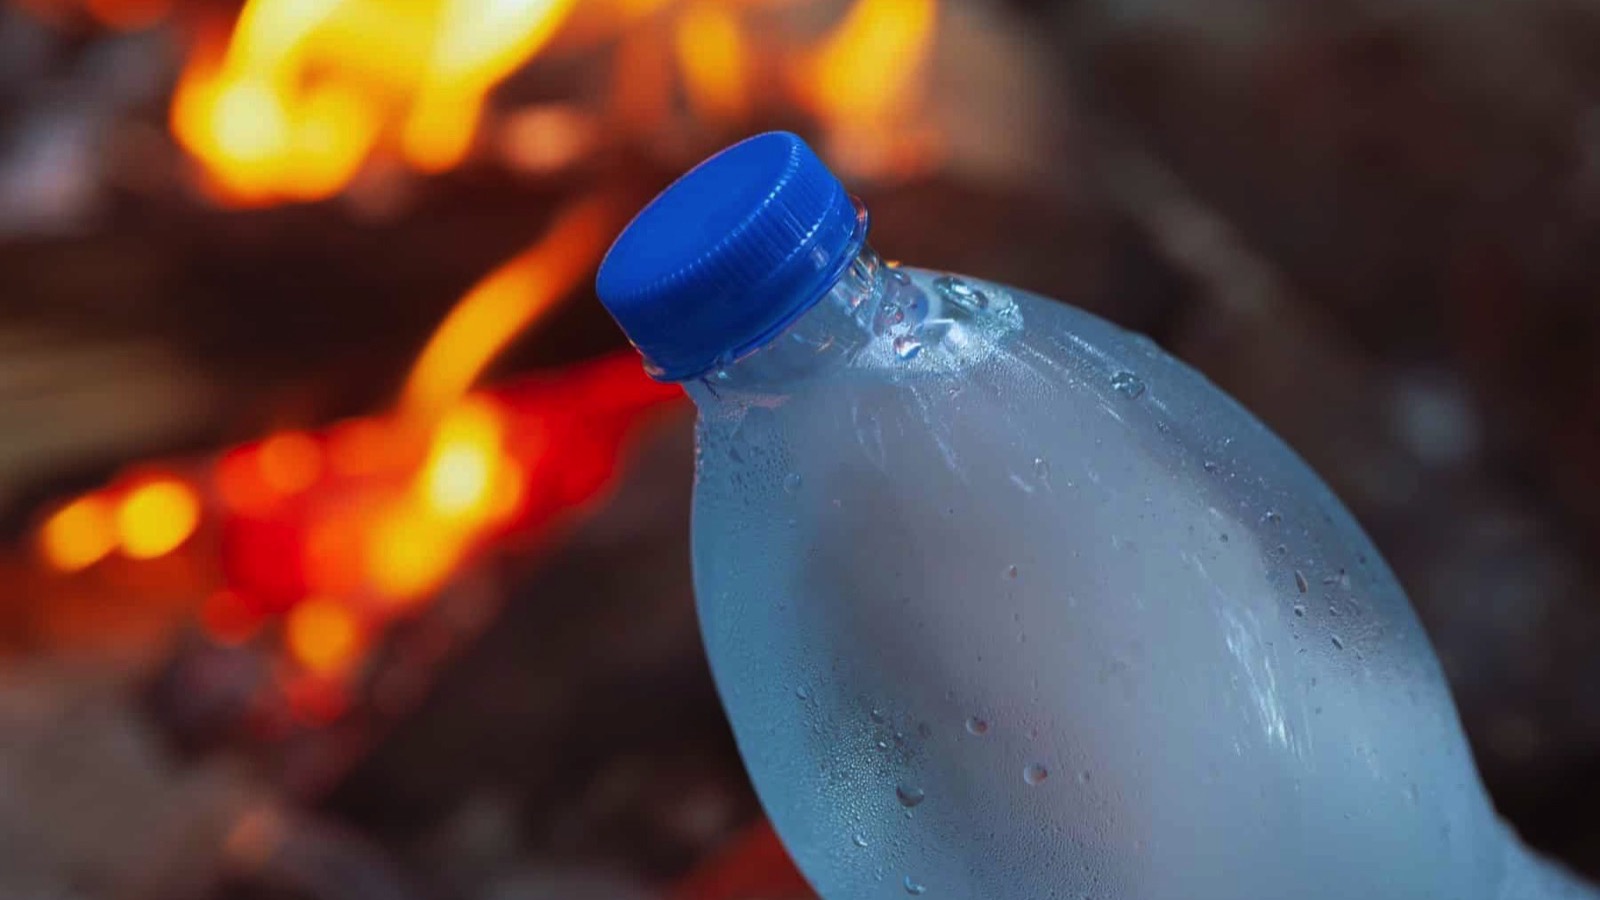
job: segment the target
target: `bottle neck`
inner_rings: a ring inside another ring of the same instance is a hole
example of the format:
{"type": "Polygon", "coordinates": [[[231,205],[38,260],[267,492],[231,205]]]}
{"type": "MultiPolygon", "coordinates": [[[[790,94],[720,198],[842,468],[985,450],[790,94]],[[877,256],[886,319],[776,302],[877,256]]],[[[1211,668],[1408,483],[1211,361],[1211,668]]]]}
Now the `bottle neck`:
{"type": "Polygon", "coordinates": [[[905,282],[866,243],[825,294],[811,308],[766,343],[730,363],[682,382],[687,393],[701,409],[739,397],[772,393],[789,384],[834,365],[848,361],[875,338],[875,315],[905,282]]]}

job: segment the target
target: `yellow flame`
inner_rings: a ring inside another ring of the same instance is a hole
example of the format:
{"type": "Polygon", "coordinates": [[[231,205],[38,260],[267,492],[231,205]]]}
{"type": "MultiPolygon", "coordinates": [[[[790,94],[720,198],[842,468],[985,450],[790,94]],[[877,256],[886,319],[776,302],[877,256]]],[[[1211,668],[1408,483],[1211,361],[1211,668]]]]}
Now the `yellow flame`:
{"type": "Polygon", "coordinates": [[[863,123],[886,114],[898,105],[907,102],[930,48],[936,17],[936,0],[860,0],[811,56],[806,71],[808,91],[824,116],[863,123]]]}
{"type": "Polygon", "coordinates": [[[516,511],[524,489],[524,474],[506,452],[503,413],[490,399],[466,396],[474,380],[505,345],[552,307],[594,263],[615,219],[611,201],[599,198],[582,201],[562,212],[548,231],[535,244],[479,282],[456,305],[430,339],[410,373],[400,399],[401,432],[426,438],[427,453],[403,496],[395,498],[377,516],[361,550],[362,566],[372,589],[397,603],[417,600],[440,586],[488,529],[516,511]]]}
{"type": "Polygon", "coordinates": [[[433,514],[426,506],[408,497],[377,520],[369,534],[365,554],[365,565],[371,585],[379,594],[397,601],[410,601],[421,597],[441,585],[455,568],[465,552],[465,535],[460,527],[433,514]]]}
{"type": "Polygon", "coordinates": [[[178,479],[164,477],[148,480],[131,490],[124,496],[115,512],[115,522],[122,550],[127,556],[137,559],[150,559],[170,553],[183,543],[198,527],[200,512],[199,498],[193,488],[178,479]]]}
{"type": "Polygon", "coordinates": [[[690,101],[700,115],[713,120],[738,120],[746,114],[748,106],[747,88],[748,68],[743,36],[738,20],[727,7],[703,0],[687,7],[676,24],[676,51],[690,101]]]}
{"type": "Polygon", "coordinates": [[[859,0],[842,21],[792,73],[796,92],[826,126],[831,162],[857,175],[903,174],[927,164],[931,132],[910,122],[918,103],[937,18],[937,0],[859,0]]]}
{"type": "Polygon", "coordinates": [[[457,165],[466,153],[489,90],[544,47],[575,4],[575,0],[445,0],[439,13],[437,37],[427,74],[413,104],[404,132],[403,143],[406,159],[423,171],[440,171],[457,165]]]}
{"type": "Polygon", "coordinates": [[[378,147],[392,143],[409,164],[429,172],[457,165],[470,147],[488,91],[545,46],[575,5],[573,0],[247,0],[225,46],[201,40],[182,75],[172,106],[171,125],[180,142],[201,162],[222,199],[242,204],[321,199],[344,188],[378,147]]]}
{"type": "Polygon", "coordinates": [[[543,238],[474,286],[456,305],[430,339],[412,369],[401,396],[402,411],[424,422],[433,422],[467,391],[484,368],[511,340],[549,310],[587,272],[601,250],[614,218],[609,201],[597,200],[582,201],[561,214],[543,238]]]}
{"type": "Polygon", "coordinates": [[[111,504],[98,495],[88,495],[68,503],[46,519],[39,533],[39,551],[45,562],[56,569],[69,572],[83,569],[105,557],[115,546],[117,540],[111,504]]]}
{"type": "Polygon", "coordinates": [[[410,493],[393,504],[374,529],[367,550],[367,566],[372,584],[381,595],[400,600],[414,599],[438,587],[456,567],[484,528],[500,521],[514,509],[522,490],[522,474],[509,457],[503,444],[504,428],[501,411],[487,399],[475,396],[450,409],[435,429],[427,459],[415,477],[410,493]]]}

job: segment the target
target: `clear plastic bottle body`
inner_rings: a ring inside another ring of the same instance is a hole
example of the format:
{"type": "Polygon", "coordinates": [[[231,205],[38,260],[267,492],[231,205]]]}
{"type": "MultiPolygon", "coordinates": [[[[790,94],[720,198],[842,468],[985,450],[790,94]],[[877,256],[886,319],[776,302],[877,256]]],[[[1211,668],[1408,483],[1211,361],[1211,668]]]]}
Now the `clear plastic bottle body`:
{"type": "Polygon", "coordinates": [[[760,798],[794,856],[823,897],[1114,898],[1129,900],[1420,898],[1495,900],[1529,869],[1484,796],[1437,662],[1401,590],[1360,528],[1304,463],[1226,395],[1147,341],[1065,305],[976,280],[881,266],[867,250],[828,297],[760,351],[687,387],[700,408],[693,540],[699,613],[714,675],[760,798]]]}

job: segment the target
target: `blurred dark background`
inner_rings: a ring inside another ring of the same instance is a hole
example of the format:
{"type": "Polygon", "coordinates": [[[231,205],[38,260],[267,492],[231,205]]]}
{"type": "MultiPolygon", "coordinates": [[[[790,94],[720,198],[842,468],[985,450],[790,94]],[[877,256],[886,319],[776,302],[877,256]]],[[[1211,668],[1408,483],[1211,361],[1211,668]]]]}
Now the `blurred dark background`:
{"type": "Polygon", "coordinates": [[[643,378],[587,286],[605,241],[650,194],[715,147],[772,126],[811,137],[873,210],[874,245],[889,258],[1008,282],[1081,306],[1152,337],[1240,399],[1312,463],[1367,527],[1410,593],[1448,673],[1480,769],[1498,807],[1532,845],[1600,878],[1600,116],[1600,7],[1577,1],[1178,0],[588,0],[503,3],[508,19],[476,32],[464,2],[211,3],[204,0],[3,0],[0,20],[0,526],[0,897],[763,898],[807,896],[760,820],[708,679],[693,618],[686,529],[691,456],[688,410],[643,378]],[[480,54],[448,72],[429,55],[449,40],[480,54]]]}

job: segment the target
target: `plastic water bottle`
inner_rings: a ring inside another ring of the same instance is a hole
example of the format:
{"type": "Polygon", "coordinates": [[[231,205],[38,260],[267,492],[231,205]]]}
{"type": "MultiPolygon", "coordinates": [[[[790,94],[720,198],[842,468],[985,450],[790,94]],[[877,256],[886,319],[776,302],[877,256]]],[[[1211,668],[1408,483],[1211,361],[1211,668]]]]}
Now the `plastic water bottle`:
{"type": "Polygon", "coordinates": [[[976,279],[884,264],[865,242],[868,216],[798,137],[774,132],[726,149],[665,190],[619,237],[599,271],[598,293],[658,378],[681,382],[698,407],[693,543],[698,611],[715,680],[761,802],[804,874],[830,900],[921,896],[989,900],[1411,900],[1520,900],[1600,896],[1526,850],[1495,814],[1478,778],[1437,661],[1395,577],[1349,513],[1298,457],[1231,398],[1150,342],[1064,304],[976,279]]]}

